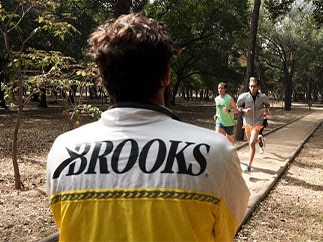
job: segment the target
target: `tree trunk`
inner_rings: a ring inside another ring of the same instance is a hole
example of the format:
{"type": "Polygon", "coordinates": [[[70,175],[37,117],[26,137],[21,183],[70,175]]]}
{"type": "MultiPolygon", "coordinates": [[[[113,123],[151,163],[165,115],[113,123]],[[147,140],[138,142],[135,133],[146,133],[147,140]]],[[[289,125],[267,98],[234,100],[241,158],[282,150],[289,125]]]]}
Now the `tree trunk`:
{"type": "Polygon", "coordinates": [[[289,67],[285,74],[286,76],[286,80],[285,97],[284,102],[285,108],[283,109],[287,110],[291,110],[291,106],[292,102],[291,97],[292,99],[292,74],[289,67]]]}
{"type": "Polygon", "coordinates": [[[13,136],[12,149],[12,160],[14,169],[15,185],[15,189],[20,189],[21,187],[21,182],[20,177],[21,179],[18,163],[18,136],[19,130],[23,115],[23,88],[22,81],[20,78],[19,83],[19,88],[18,107],[18,111],[17,118],[16,122],[13,136]]]}
{"type": "Polygon", "coordinates": [[[18,78],[19,93],[18,102],[18,109],[17,118],[13,135],[12,148],[12,159],[14,171],[15,183],[15,189],[20,189],[21,187],[21,182],[20,178],[21,178],[19,169],[18,160],[18,136],[20,125],[22,120],[23,112],[23,90],[24,92],[23,87],[22,77],[14,62],[14,57],[13,57],[11,48],[10,48],[8,31],[6,29],[3,33],[4,41],[5,45],[5,49],[8,55],[8,58],[12,65],[14,72],[18,78]]]}
{"type": "Polygon", "coordinates": [[[128,14],[130,13],[130,9],[132,2],[132,0],[118,0],[115,7],[115,16],[116,18],[123,14],[128,14]]]}
{"type": "Polygon", "coordinates": [[[312,81],[310,77],[307,77],[307,89],[306,98],[308,105],[309,110],[311,110],[312,104],[312,96],[313,86],[312,81]]]}
{"type": "Polygon", "coordinates": [[[292,94],[293,82],[292,84],[293,79],[295,62],[295,56],[296,50],[295,52],[290,54],[290,59],[285,65],[284,72],[286,81],[285,94],[285,102],[284,100],[285,108],[283,109],[287,110],[291,110],[292,100],[292,94]]]}
{"type": "Polygon", "coordinates": [[[178,77],[177,80],[172,90],[172,96],[170,102],[170,104],[175,106],[176,105],[175,101],[176,95],[177,95],[180,83],[178,77]]]}
{"type": "Polygon", "coordinates": [[[39,106],[40,107],[48,108],[46,107],[48,107],[46,93],[46,89],[44,88],[45,89],[41,89],[40,101],[39,106]]]}
{"type": "MultiPolygon", "coordinates": [[[[248,55],[247,58],[247,69],[246,76],[244,84],[244,91],[248,91],[249,79],[252,76],[254,76],[254,69],[255,55],[256,43],[258,26],[259,14],[260,10],[261,0],[254,0],[254,5],[253,12],[251,18],[251,29],[249,37],[248,55]]],[[[242,115],[238,115],[237,120],[235,136],[235,140],[239,141],[243,141],[244,137],[244,131],[242,128],[243,123],[242,119],[242,115]]]]}
{"type": "Polygon", "coordinates": [[[244,86],[244,91],[248,91],[249,79],[252,76],[254,76],[254,71],[255,53],[257,36],[258,24],[261,1],[262,0],[254,0],[254,7],[251,19],[251,29],[249,39],[248,53],[247,60],[247,71],[244,86]]]}

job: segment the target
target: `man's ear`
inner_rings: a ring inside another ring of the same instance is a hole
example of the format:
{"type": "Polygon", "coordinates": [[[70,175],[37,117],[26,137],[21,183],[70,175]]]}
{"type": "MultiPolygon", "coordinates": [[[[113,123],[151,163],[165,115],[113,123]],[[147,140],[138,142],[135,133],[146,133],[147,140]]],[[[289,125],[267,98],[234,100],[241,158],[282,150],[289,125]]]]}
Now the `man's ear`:
{"type": "Polygon", "coordinates": [[[161,86],[162,88],[168,86],[170,83],[170,66],[168,65],[166,72],[164,76],[164,77],[161,82],[161,86]]]}

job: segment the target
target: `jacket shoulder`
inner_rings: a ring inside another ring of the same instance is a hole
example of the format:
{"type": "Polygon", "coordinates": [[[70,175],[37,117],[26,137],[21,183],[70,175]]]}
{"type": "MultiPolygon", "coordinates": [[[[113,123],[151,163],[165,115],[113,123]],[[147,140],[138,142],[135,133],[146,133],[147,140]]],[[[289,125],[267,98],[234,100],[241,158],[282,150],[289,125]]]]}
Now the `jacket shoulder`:
{"type": "Polygon", "coordinates": [[[249,96],[249,92],[243,92],[245,93],[241,93],[238,97],[238,100],[244,99],[248,97],[249,96]]]}

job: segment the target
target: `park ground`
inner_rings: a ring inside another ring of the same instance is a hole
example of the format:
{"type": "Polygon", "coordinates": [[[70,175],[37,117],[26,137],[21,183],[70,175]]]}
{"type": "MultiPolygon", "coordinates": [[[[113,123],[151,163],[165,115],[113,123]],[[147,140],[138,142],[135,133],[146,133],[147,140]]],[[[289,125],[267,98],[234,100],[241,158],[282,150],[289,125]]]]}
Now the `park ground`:
{"type": "MultiPolygon", "coordinates": [[[[45,172],[46,166],[46,156],[56,136],[69,129],[69,123],[66,116],[62,115],[63,109],[59,104],[52,104],[46,109],[37,108],[37,103],[30,103],[24,113],[24,119],[20,129],[19,142],[19,166],[23,185],[21,190],[14,190],[14,183],[13,168],[11,158],[11,144],[16,114],[13,107],[10,111],[0,110],[0,194],[0,241],[18,242],[23,241],[37,241],[57,231],[52,215],[49,209],[48,198],[44,189],[46,180],[45,172]]],[[[236,237],[236,242],[245,241],[321,241],[323,233],[322,183],[323,179],[322,170],[323,150],[322,146],[323,134],[322,124],[307,143],[280,181],[269,195],[258,207],[249,220],[242,228],[236,237]]],[[[212,101],[207,102],[178,100],[177,105],[172,109],[183,121],[214,130],[214,124],[212,118],[214,114],[214,106],[212,101]]],[[[304,105],[293,105],[292,111],[284,111],[280,103],[273,103],[275,107],[270,115],[268,131],[286,123],[309,112],[308,107],[304,105]]],[[[91,119],[84,117],[80,121],[82,125],[91,119]]],[[[236,142],[237,146],[242,142],[236,142]]],[[[99,100],[97,106],[101,105],[99,100]]],[[[105,109],[104,105],[100,108],[105,109]]]]}

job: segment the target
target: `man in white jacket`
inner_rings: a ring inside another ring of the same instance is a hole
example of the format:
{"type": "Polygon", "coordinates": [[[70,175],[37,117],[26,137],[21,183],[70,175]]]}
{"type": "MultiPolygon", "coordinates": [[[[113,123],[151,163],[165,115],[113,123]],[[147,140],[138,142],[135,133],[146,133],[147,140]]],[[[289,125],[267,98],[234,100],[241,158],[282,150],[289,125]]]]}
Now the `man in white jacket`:
{"type": "Polygon", "coordinates": [[[170,81],[170,61],[172,56],[180,51],[167,35],[162,24],[138,14],[121,15],[115,22],[111,20],[99,27],[89,38],[90,54],[98,65],[103,82],[114,104],[103,113],[100,120],[61,135],[56,139],[48,156],[47,174],[51,208],[60,231],[60,241],[232,241],[245,213],[249,196],[249,192],[242,177],[239,159],[235,149],[224,136],[209,130],[180,122],[172,112],[165,106],[167,102],[165,98],[170,81]]]}

